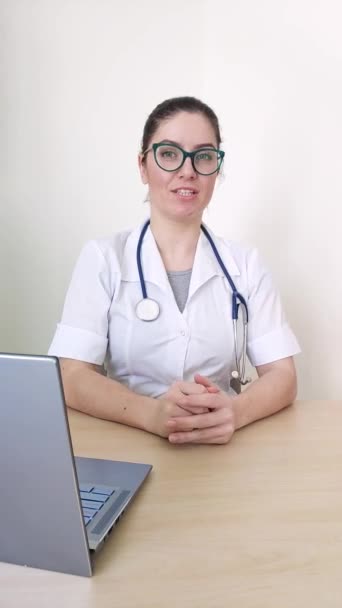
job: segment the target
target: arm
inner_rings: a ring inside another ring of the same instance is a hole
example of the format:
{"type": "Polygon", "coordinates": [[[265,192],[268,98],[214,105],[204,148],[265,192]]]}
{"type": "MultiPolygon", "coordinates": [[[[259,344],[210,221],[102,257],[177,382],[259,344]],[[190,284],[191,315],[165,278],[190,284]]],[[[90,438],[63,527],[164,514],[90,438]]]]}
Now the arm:
{"type": "Polygon", "coordinates": [[[289,357],[258,367],[257,371],[259,376],[248,388],[239,395],[233,397],[222,391],[212,392],[214,385],[205,377],[198,375],[194,379],[207,388],[207,393],[200,395],[193,395],[185,396],[178,400],[177,404],[185,408],[190,407],[195,410],[196,406],[207,407],[210,411],[205,414],[198,414],[194,417],[172,418],[166,423],[170,430],[169,441],[176,443],[227,443],[231,438],[235,430],[247,425],[254,421],[272,414],[287,406],[295,399],[297,386],[295,369],[292,357],[289,357]]]}
{"type": "Polygon", "coordinates": [[[233,398],[234,402],[235,428],[237,429],[247,425],[254,421],[270,415],[289,405],[294,401],[297,391],[297,383],[295,366],[292,357],[288,357],[277,361],[256,367],[259,378],[255,381],[237,396],[233,398]]]}
{"type": "MultiPolygon", "coordinates": [[[[168,436],[169,431],[166,422],[171,417],[183,416],[190,414],[175,404],[176,398],[182,394],[181,389],[199,393],[207,391],[204,387],[193,383],[175,383],[162,398],[157,399],[140,395],[132,391],[120,383],[103,375],[100,366],[73,359],[60,358],[61,373],[66,402],[69,407],[93,416],[131,426],[165,437],[168,436]]],[[[198,411],[206,411],[205,409],[197,410],[198,411]]]]}

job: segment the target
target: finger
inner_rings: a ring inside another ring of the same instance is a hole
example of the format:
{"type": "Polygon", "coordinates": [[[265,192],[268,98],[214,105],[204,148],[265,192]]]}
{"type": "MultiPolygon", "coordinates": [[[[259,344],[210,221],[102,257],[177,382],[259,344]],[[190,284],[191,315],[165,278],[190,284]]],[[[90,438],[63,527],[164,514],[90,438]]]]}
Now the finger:
{"type": "Polygon", "coordinates": [[[201,385],[205,387],[208,390],[212,392],[217,392],[220,390],[209,378],[197,373],[194,377],[196,383],[201,385]]]}
{"type": "Polygon", "coordinates": [[[203,444],[207,444],[207,445],[211,444],[215,444],[220,445],[227,444],[232,438],[234,433],[232,431],[231,433],[227,433],[218,437],[214,437],[210,439],[205,440],[198,440],[191,442],[194,444],[198,444],[196,445],[203,444]]]}
{"type": "Polygon", "coordinates": [[[198,429],[191,431],[187,432],[183,432],[171,433],[168,438],[169,442],[172,443],[182,444],[185,443],[211,443],[219,440],[217,438],[228,437],[232,436],[234,429],[232,425],[223,424],[215,427],[203,429],[198,429]]]}
{"type": "Polygon", "coordinates": [[[195,382],[202,385],[206,387],[208,387],[212,385],[212,383],[209,379],[209,378],[198,373],[197,372],[194,376],[194,378],[195,382]]]}
{"type": "Polygon", "coordinates": [[[211,409],[215,409],[219,407],[223,407],[227,403],[221,398],[219,393],[213,394],[206,391],[205,393],[198,395],[190,395],[182,397],[176,401],[177,405],[186,409],[187,408],[205,407],[211,409]]]}
{"type": "Polygon", "coordinates": [[[180,382],[176,384],[178,388],[181,392],[182,393],[186,395],[191,394],[202,394],[206,392],[206,388],[202,385],[194,382],[180,382]]]}
{"type": "Polygon", "coordinates": [[[171,418],[167,421],[167,426],[170,430],[170,432],[176,432],[191,431],[195,429],[200,429],[214,427],[218,425],[223,423],[228,418],[226,413],[221,410],[213,410],[215,411],[205,414],[200,414],[188,416],[184,416],[171,418]]]}
{"type": "MultiPolygon", "coordinates": [[[[209,408],[204,407],[200,406],[193,407],[189,406],[185,407],[181,406],[178,406],[185,412],[187,412],[192,415],[196,414],[205,414],[209,412],[210,411],[209,408]]],[[[179,417],[184,417],[184,415],[180,414],[179,413],[179,417]]]]}
{"type": "Polygon", "coordinates": [[[214,386],[207,387],[207,392],[212,393],[216,393],[220,392],[220,389],[218,387],[214,386]]]}

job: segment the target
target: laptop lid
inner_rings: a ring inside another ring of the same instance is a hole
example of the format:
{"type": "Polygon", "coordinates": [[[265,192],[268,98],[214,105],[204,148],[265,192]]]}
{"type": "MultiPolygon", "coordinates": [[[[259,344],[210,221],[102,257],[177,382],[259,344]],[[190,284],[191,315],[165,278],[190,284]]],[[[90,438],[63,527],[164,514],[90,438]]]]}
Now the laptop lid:
{"type": "MultiPolygon", "coordinates": [[[[6,354],[0,354],[0,561],[87,576],[92,574],[89,546],[80,500],[77,475],[72,449],[58,360],[53,357],[6,354]]],[[[97,478],[93,480],[95,484],[108,484],[112,480],[122,486],[131,497],[150,471],[151,465],[124,463],[119,468],[115,462],[77,458],[77,464],[83,481],[91,484],[93,471],[97,478]],[[139,466],[144,468],[133,479],[135,487],[125,474],[125,464],[131,469],[139,466]],[[121,473],[121,477],[110,476],[111,464],[121,473]]],[[[97,524],[104,538],[103,525],[97,524]]],[[[126,505],[118,504],[121,509],[126,505]]],[[[108,527],[112,522],[108,518],[108,527]]]]}

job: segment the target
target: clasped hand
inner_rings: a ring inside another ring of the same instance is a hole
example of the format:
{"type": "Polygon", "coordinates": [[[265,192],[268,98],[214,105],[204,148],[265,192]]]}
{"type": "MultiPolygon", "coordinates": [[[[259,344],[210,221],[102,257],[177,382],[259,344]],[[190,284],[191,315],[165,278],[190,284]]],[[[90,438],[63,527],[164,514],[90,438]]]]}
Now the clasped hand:
{"type": "Polygon", "coordinates": [[[234,399],[226,393],[222,391],[207,378],[199,374],[195,374],[194,382],[175,382],[161,398],[165,406],[163,410],[161,435],[168,438],[169,442],[176,444],[190,443],[221,444],[227,443],[231,438],[235,430],[234,399]]]}

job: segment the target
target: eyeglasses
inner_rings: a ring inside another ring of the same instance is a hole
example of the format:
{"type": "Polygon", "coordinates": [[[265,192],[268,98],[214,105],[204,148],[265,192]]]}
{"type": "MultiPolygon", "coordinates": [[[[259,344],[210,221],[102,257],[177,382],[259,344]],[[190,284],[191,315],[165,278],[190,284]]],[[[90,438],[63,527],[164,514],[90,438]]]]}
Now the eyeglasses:
{"type": "Polygon", "coordinates": [[[158,143],[154,143],[151,147],[144,152],[144,155],[153,150],[155,160],[157,164],[162,170],[170,172],[176,171],[181,168],[188,157],[190,158],[193,168],[198,174],[205,175],[211,175],[219,171],[225,154],[225,152],[211,147],[204,147],[191,152],[186,151],[176,144],[158,143]]]}

